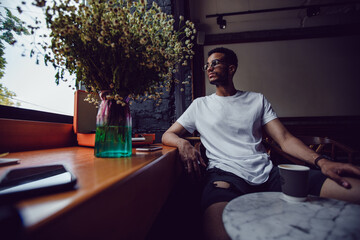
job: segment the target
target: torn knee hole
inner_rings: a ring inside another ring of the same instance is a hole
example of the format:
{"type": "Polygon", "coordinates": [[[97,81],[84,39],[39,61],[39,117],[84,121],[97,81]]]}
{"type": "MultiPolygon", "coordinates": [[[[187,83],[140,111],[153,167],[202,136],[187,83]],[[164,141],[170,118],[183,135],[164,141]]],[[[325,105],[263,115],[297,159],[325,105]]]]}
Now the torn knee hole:
{"type": "Polygon", "coordinates": [[[213,182],[213,184],[215,187],[222,188],[226,188],[224,189],[230,188],[230,183],[223,181],[217,181],[213,182]]]}

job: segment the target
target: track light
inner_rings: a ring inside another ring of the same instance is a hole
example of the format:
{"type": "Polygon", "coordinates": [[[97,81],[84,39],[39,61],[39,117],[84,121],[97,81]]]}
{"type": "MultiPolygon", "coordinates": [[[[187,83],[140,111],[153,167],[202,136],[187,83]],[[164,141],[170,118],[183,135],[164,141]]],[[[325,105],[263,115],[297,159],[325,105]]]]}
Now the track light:
{"type": "Polygon", "coordinates": [[[311,7],[307,8],[307,16],[310,17],[316,16],[320,14],[320,7],[316,6],[311,7]]]}
{"type": "Polygon", "coordinates": [[[224,20],[222,15],[221,15],[217,17],[217,24],[219,25],[220,29],[225,29],[226,27],[226,20],[224,20]]]}

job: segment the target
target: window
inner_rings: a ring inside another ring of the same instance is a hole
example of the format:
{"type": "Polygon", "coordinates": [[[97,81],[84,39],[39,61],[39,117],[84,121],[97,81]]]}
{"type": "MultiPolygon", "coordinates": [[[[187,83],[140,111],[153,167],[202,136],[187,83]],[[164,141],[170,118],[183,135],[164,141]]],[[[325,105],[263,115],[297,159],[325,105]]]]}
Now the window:
{"type": "Polygon", "coordinates": [[[0,83],[10,91],[16,94],[11,100],[16,108],[20,108],[31,109],[44,112],[50,112],[65,115],[72,116],[74,109],[74,82],[61,82],[57,86],[55,82],[55,77],[56,72],[51,64],[45,66],[42,55],[30,57],[30,51],[34,48],[34,44],[30,44],[35,40],[39,40],[39,35],[46,34],[46,31],[44,15],[41,9],[32,5],[32,0],[14,0],[2,2],[0,9],[2,16],[6,16],[6,12],[5,8],[7,8],[16,16],[28,24],[34,25],[35,18],[41,22],[43,27],[38,31],[36,35],[23,36],[15,36],[17,41],[14,46],[4,43],[5,49],[4,57],[7,63],[4,72],[4,76],[0,79],[0,83]],[[20,7],[22,13],[20,14],[16,7],[20,7]]]}

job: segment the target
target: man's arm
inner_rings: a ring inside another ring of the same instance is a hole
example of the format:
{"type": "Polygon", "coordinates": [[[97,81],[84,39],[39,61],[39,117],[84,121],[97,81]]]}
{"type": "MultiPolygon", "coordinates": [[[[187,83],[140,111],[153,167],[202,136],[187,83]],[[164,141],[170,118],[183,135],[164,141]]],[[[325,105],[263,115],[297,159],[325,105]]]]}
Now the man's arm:
{"type": "MultiPolygon", "coordinates": [[[[274,119],[265,125],[264,128],[267,133],[272,139],[278,143],[283,151],[289,154],[310,164],[314,164],[314,161],[319,155],[311,149],[307,147],[304,143],[297,138],[292,135],[284,126],[279,119],[274,119]]],[[[323,161],[320,159],[319,164],[323,161]]]]}
{"type": "MultiPolygon", "coordinates": [[[[294,136],[289,132],[287,130],[280,121],[279,119],[274,119],[265,125],[264,128],[268,135],[278,143],[283,151],[289,154],[310,164],[314,164],[315,159],[321,156],[315,152],[294,136]]],[[[351,186],[349,182],[345,180],[342,176],[344,173],[359,177],[360,177],[360,168],[355,166],[351,164],[346,164],[335,162],[330,161],[324,158],[323,158],[318,161],[318,165],[321,169],[322,173],[329,177],[342,186],[346,188],[350,188],[351,186]]]]}
{"type": "Polygon", "coordinates": [[[176,121],[162,136],[162,143],[169,146],[177,147],[179,151],[180,156],[183,163],[184,167],[187,171],[189,173],[195,172],[196,174],[200,175],[200,170],[199,163],[205,167],[207,166],[201,156],[200,152],[196,150],[194,146],[187,140],[181,137],[187,132],[183,126],[176,121]]]}

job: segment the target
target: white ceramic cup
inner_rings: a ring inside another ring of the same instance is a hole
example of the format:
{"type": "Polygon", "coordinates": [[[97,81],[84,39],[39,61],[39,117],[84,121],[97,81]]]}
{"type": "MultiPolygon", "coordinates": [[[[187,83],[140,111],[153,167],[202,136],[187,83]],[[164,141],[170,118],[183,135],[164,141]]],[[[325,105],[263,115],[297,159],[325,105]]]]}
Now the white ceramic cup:
{"type": "Polygon", "coordinates": [[[300,165],[288,164],[282,164],[278,165],[280,176],[282,192],[283,192],[283,197],[286,201],[293,202],[299,202],[306,201],[308,193],[308,183],[309,167],[300,165]]]}

